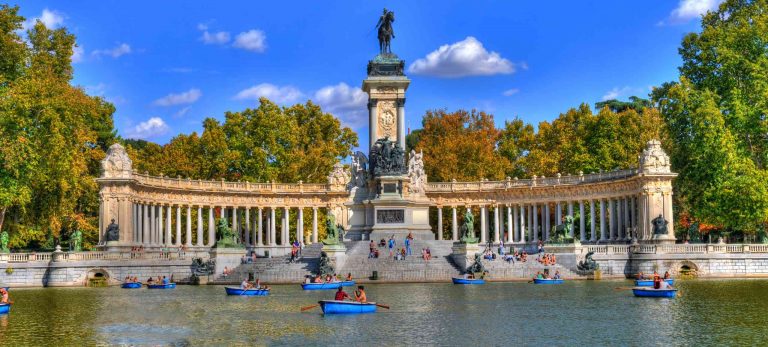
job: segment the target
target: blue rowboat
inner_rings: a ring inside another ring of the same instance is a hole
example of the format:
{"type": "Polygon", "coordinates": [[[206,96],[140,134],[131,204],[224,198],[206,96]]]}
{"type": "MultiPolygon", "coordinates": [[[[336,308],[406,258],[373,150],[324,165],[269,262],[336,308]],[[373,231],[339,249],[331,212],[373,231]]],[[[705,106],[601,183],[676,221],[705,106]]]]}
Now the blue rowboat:
{"type": "Polygon", "coordinates": [[[534,283],[537,284],[563,284],[565,280],[561,279],[534,279],[534,283]]]}
{"type": "MultiPolygon", "coordinates": [[[[635,282],[636,286],[640,287],[644,287],[653,286],[653,280],[651,279],[644,280],[646,279],[642,280],[635,280],[635,282]]],[[[668,284],[673,285],[674,283],[674,279],[667,279],[663,281],[666,281],[668,284]]]]}
{"type": "Polygon", "coordinates": [[[0,287],[6,290],[7,291],[8,291],[10,287],[0,287]]]}
{"type": "Polygon", "coordinates": [[[176,283],[170,283],[168,284],[155,284],[147,285],[148,289],[175,289],[176,287],[176,283]]]}
{"type": "Polygon", "coordinates": [[[254,288],[248,289],[244,289],[237,287],[225,287],[227,295],[246,296],[267,296],[269,293],[269,289],[258,289],[254,288]]]}
{"type": "Polygon", "coordinates": [[[341,287],[343,282],[333,282],[329,283],[305,283],[301,285],[303,290],[328,290],[337,289],[341,287]]]}
{"type": "Polygon", "coordinates": [[[343,281],[341,282],[343,287],[353,286],[355,285],[355,281],[351,280],[349,281],[343,281]]]}
{"type": "Polygon", "coordinates": [[[121,287],[127,289],[137,289],[142,287],[142,283],[138,282],[128,282],[122,284],[121,287]]]}
{"type": "Polygon", "coordinates": [[[471,284],[485,284],[485,280],[483,279],[474,279],[460,278],[454,277],[452,278],[453,284],[462,284],[466,285],[471,284]]]}
{"type": "Polygon", "coordinates": [[[376,303],[372,302],[362,303],[350,301],[323,300],[318,302],[324,314],[348,314],[371,313],[376,313],[376,303]]]}
{"type": "Polygon", "coordinates": [[[0,304],[0,314],[6,314],[10,312],[11,304],[0,304]]]}
{"type": "Polygon", "coordinates": [[[658,297],[675,298],[677,291],[677,289],[655,289],[651,287],[636,287],[632,289],[633,293],[636,297],[658,297]]]}

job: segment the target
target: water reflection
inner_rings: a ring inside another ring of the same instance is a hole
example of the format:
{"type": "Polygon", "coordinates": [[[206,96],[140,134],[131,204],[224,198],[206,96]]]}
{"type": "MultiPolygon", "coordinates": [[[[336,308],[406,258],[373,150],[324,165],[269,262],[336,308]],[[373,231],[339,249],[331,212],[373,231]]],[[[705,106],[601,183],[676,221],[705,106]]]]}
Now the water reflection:
{"type": "Polygon", "coordinates": [[[333,291],[303,291],[297,286],[275,286],[269,297],[227,297],[222,287],[214,286],[193,287],[181,286],[174,290],[126,290],[118,288],[26,289],[12,290],[11,295],[16,304],[10,315],[0,316],[0,344],[15,345],[100,345],[250,345],[277,344],[310,345],[379,345],[412,344],[463,345],[539,344],[556,345],[592,344],[601,345],[649,345],[672,344],[691,345],[738,342],[749,345],[762,344],[768,336],[768,318],[764,313],[768,305],[768,281],[764,280],[680,281],[681,296],[676,299],[634,298],[629,291],[614,288],[630,286],[630,281],[576,281],[557,286],[540,286],[524,283],[491,283],[479,286],[461,286],[449,284],[385,284],[365,285],[369,298],[391,306],[390,310],[382,309],[376,314],[352,316],[322,316],[318,309],[301,313],[299,308],[333,296],[333,291]]]}

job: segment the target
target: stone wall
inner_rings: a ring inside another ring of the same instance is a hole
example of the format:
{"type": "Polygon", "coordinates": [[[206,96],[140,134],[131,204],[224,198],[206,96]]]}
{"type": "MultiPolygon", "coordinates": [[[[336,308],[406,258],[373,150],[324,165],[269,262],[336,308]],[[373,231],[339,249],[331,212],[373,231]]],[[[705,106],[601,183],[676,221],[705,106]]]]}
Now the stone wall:
{"type": "Polygon", "coordinates": [[[172,277],[175,282],[188,282],[191,275],[191,260],[139,260],[129,261],[99,260],[97,261],[51,262],[10,263],[0,264],[0,282],[3,286],[20,287],[79,287],[86,286],[89,278],[101,273],[107,278],[110,285],[121,283],[126,276],[136,276],[143,282],[149,277],[165,276],[172,277]],[[8,274],[6,269],[12,268],[12,273],[8,274]]]}

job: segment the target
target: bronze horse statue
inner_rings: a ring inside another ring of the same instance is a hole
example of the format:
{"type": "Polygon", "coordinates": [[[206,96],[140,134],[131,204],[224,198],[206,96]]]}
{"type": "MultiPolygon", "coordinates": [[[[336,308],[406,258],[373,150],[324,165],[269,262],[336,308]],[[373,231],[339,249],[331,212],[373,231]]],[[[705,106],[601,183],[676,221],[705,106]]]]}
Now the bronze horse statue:
{"type": "Polygon", "coordinates": [[[378,22],[376,26],[378,29],[378,39],[380,46],[380,54],[391,54],[391,49],[390,45],[391,39],[395,37],[394,32],[392,27],[392,23],[395,20],[393,11],[390,11],[384,8],[383,13],[378,22]]]}

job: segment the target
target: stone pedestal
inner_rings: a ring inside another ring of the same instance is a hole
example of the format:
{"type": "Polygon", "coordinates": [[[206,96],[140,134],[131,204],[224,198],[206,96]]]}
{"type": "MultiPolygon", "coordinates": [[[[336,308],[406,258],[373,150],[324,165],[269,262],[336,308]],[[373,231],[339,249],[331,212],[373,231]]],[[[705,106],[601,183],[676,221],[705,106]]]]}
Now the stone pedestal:
{"type": "Polygon", "coordinates": [[[479,244],[470,244],[459,242],[455,242],[452,247],[452,258],[455,264],[464,271],[471,265],[474,263],[475,255],[481,253],[479,244]]]}
{"type": "Polygon", "coordinates": [[[236,268],[242,264],[242,257],[246,254],[246,250],[242,248],[213,248],[209,251],[211,259],[215,259],[215,269],[214,276],[223,273],[224,268],[226,267],[230,269],[236,268]]]}
{"type": "Polygon", "coordinates": [[[676,240],[674,236],[669,234],[654,234],[651,241],[654,244],[675,244],[676,240]]]}
{"type": "Polygon", "coordinates": [[[331,261],[331,263],[336,271],[343,266],[346,260],[346,246],[343,244],[339,244],[337,245],[323,245],[322,251],[326,253],[331,261]]]}

